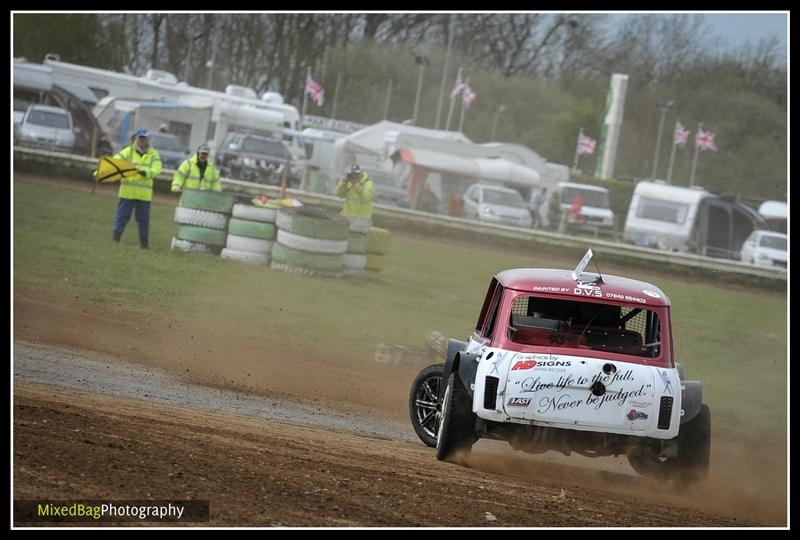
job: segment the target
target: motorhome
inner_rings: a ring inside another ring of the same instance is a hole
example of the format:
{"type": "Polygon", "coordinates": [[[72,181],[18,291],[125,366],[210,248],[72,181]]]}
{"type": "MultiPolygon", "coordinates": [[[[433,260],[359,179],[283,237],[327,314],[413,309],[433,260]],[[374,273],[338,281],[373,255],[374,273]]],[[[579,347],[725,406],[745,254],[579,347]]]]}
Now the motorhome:
{"type": "Polygon", "coordinates": [[[52,71],[49,67],[29,63],[23,59],[15,59],[13,65],[13,101],[15,136],[17,135],[26,111],[30,105],[42,105],[61,108],[69,111],[74,127],[75,139],[71,151],[83,155],[93,155],[94,148],[100,129],[87,102],[91,102],[91,92],[84,85],[74,84],[68,85],[54,81],[52,71]]]}
{"type": "Polygon", "coordinates": [[[770,228],[765,220],[754,210],[733,201],[726,200],[699,187],[688,188],[669,185],[662,181],[639,181],[634,190],[623,233],[623,240],[641,246],[681,252],[689,252],[712,257],[738,259],[743,244],[753,230],[770,228]]]}
{"type": "MultiPolygon", "coordinates": [[[[282,136],[296,162],[304,159],[304,149],[291,132],[300,130],[300,116],[298,108],[275,99],[274,92],[267,92],[260,100],[253,89],[237,85],[227,85],[225,92],[193,87],[178,81],[174,75],[165,71],[151,69],[142,77],[59,61],[58,55],[48,54],[43,63],[50,69],[54,81],[80,84],[88,87],[101,99],[108,96],[126,99],[173,102],[179,102],[189,96],[209,100],[214,108],[216,117],[222,116],[229,117],[236,115],[235,110],[239,106],[243,110],[237,115],[242,119],[252,119],[262,113],[270,113],[270,123],[280,115],[279,125],[285,130],[282,136]]],[[[221,141],[230,129],[224,131],[217,125],[213,125],[217,120],[212,118],[212,126],[208,130],[215,135],[212,143],[221,141]]],[[[272,125],[261,128],[251,126],[239,126],[244,130],[259,131],[273,131],[272,125]]]]}

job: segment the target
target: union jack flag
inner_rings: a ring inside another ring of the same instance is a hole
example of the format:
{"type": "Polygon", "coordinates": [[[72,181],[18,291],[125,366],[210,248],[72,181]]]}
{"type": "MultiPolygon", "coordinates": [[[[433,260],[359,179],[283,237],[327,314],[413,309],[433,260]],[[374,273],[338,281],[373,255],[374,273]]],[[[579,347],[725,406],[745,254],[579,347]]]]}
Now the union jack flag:
{"type": "Polygon", "coordinates": [[[455,82],[453,89],[451,92],[451,99],[455,99],[460,92],[466,87],[466,84],[461,80],[460,75],[455,82]]]}
{"type": "Polygon", "coordinates": [[[675,127],[674,136],[674,144],[682,147],[686,145],[689,139],[690,131],[684,128],[680,122],[677,122],[675,127]]]}
{"type": "Polygon", "coordinates": [[[577,150],[578,155],[582,155],[586,154],[589,155],[593,154],[596,146],[596,140],[593,139],[581,133],[579,134],[577,150]]]}
{"type": "Polygon", "coordinates": [[[324,90],[320,84],[314,81],[310,74],[307,77],[305,90],[311,98],[318,106],[322,106],[324,102],[324,90]]]}
{"type": "Polygon", "coordinates": [[[471,104],[475,99],[477,97],[477,93],[470,88],[467,84],[463,91],[463,103],[465,108],[469,108],[471,104]]]}
{"type": "Polygon", "coordinates": [[[715,134],[709,131],[700,129],[697,134],[695,139],[697,147],[702,150],[716,151],[717,147],[715,145],[714,140],[715,134]]]}

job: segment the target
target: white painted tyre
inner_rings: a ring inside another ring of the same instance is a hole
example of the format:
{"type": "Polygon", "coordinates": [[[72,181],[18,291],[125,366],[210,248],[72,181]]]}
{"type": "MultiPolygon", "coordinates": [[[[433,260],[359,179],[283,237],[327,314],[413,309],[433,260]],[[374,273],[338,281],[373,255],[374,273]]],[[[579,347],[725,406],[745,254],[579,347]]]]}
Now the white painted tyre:
{"type": "Polygon", "coordinates": [[[234,260],[252,263],[255,264],[269,265],[271,261],[269,255],[262,254],[244,251],[239,251],[227,248],[223,248],[219,256],[224,259],[234,260]]]}
{"type": "Polygon", "coordinates": [[[232,212],[233,217],[244,220],[255,221],[270,223],[275,223],[276,221],[278,210],[277,208],[271,208],[259,207],[254,205],[240,204],[234,204],[232,212]]]}
{"type": "Polygon", "coordinates": [[[179,206],[175,208],[175,215],[174,219],[176,223],[215,229],[225,229],[227,225],[227,215],[222,213],[215,212],[179,206]]]}
{"type": "Polygon", "coordinates": [[[367,254],[357,254],[345,253],[343,256],[343,264],[344,268],[349,269],[365,269],[367,264],[367,254]]]}
{"type": "Polygon", "coordinates": [[[365,234],[369,232],[371,225],[371,221],[366,219],[357,217],[349,216],[348,218],[350,221],[350,232],[365,234]]]}
{"type": "Polygon", "coordinates": [[[178,250],[186,252],[211,253],[211,249],[208,245],[196,242],[176,238],[172,237],[171,248],[173,250],[178,250]]]}
{"type": "Polygon", "coordinates": [[[279,270],[284,272],[300,274],[308,276],[332,278],[338,278],[344,275],[342,271],[331,271],[315,270],[299,267],[284,263],[281,263],[274,260],[270,263],[270,269],[279,270]]]}
{"type": "Polygon", "coordinates": [[[233,234],[228,234],[226,247],[230,250],[260,254],[268,254],[271,252],[273,245],[273,241],[247,237],[233,234]]]}
{"type": "Polygon", "coordinates": [[[277,236],[277,241],[286,246],[302,251],[313,253],[340,254],[346,253],[348,245],[348,240],[328,240],[303,236],[283,230],[279,229],[277,236]]]}

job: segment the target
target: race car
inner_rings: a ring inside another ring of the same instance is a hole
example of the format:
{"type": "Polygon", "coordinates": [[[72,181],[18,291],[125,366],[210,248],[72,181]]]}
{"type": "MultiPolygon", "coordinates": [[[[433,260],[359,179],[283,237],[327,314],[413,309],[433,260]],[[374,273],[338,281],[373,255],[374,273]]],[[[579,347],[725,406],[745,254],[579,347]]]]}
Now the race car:
{"type": "Polygon", "coordinates": [[[575,270],[535,269],[513,269],[500,272],[492,277],[475,328],[467,342],[450,339],[445,363],[428,366],[417,375],[410,392],[409,407],[413,427],[424,444],[435,446],[437,459],[452,461],[459,452],[468,452],[479,438],[507,440],[514,449],[537,453],[555,450],[568,455],[572,452],[591,457],[624,455],[639,474],[673,482],[677,486],[686,486],[707,476],[710,460],[710,408],[702,402],[702,382],[687,380],[673,353],[669,298],[657,287],[647,282],[583,271],[593,255],[590,249],[575,270]]]}

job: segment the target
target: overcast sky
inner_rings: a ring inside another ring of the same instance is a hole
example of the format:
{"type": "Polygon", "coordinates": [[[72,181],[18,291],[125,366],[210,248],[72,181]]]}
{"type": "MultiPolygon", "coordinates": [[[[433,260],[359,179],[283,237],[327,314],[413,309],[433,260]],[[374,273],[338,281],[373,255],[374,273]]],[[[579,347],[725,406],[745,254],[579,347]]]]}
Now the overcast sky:
{"type": "Polygon", "coordinates": [[[616,14],[609,12],[610,18],[621,22],[624,18],[645,15],[670,15],[674,13],[683,13],[695,15],[703,18],[710,31],[710,37],[720,37],[723,46],[738,49],[747,44],[755,46],[763,38],[773,36],[778,37],[781,46],[784,60],[786,59],[787,43],[787,13],[734,13],[712,12],[701,13],[681,12],[664,13],[656,12],[629,14],[616,14]]]}

